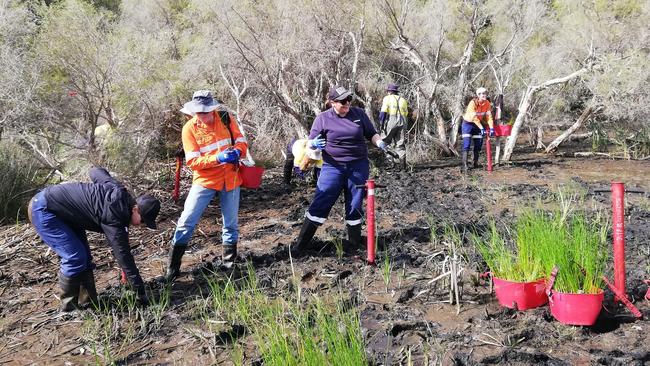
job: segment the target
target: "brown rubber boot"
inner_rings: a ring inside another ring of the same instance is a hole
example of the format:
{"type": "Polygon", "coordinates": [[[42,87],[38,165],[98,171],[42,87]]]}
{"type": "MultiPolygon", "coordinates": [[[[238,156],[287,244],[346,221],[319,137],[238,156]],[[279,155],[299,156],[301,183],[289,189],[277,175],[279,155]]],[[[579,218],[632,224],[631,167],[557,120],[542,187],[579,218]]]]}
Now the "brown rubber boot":
{"type": "Polygon", "coordinates": [[[60,297],[61,301],[61,305],[60,310],[64,312],[68,312],[73,311],[79,309],[79,305],[80,279],[81,275],[73,277],[69,277],[59,273],[59,285],[62,291],[60,297]]]}
{"type": "Polygon", "coordinates": [[[78,299],[78,304],[81,306],[97,306],[99,305],[93,270],[92,269],[88,269],[80,274],[80,289],[78,299]]]}

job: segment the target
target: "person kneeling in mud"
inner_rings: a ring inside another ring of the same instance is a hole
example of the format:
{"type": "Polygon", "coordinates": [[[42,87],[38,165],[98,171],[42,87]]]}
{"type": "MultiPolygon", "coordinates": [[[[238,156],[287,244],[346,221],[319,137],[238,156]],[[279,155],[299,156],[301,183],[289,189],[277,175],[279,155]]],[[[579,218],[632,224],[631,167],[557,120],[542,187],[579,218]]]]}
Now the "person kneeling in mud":
{"type": "Polygon", "coordinates": [[[36,194],[30,202],[28,210],[29,219],[40,237],[60,258],[59,285],[62,291],[61,296],[61,311],[71,311],[79,308],[89,302],[94,305],[98,304],[95,282],[93,271],[95,267],[86,235],[86,230],[104,233],[111,248],[113,255],[124,272],[129,283],[136,291],[137,299],[141,305],[147,305],[148,301],[145,291],[145,286],[131,252],[128,227],[144,224],[151,229],[156,229],[155,220],[160,210],[160,201],[151,195],[141,195],[135,200],[122,184],[113,178],[104,168],[94,167],[88,172],[93,183],[67,183],[48,187],[36,194]]]}
{"type": "Polygon", "coordinates": [[[315,186],[319,176],[323,164],[322,155],[322,151],[308,147],[308,139],[293,139],[287,146],[283,175],[285,186],[290,188],[293,174],[302,180],[306,180],[308,174],[311,169],[312,175],[312,184],[315,186]]]}

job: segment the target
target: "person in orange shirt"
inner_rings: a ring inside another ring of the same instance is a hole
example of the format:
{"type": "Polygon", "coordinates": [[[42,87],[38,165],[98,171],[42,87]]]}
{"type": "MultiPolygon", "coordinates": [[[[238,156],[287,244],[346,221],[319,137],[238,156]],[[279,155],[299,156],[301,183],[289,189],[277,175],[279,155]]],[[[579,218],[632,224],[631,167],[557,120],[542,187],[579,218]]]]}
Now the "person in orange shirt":
{"type": "Polygon", "coordinates": [[[487,90],[481,87],[476,90],[477,96],[470,101],[463,116],[462,130],[463,146],[461,154],[462,161],[461,172],[466,175],[468,169],[467,165],[468,155],[472,141],[474,141],[474,153],[473,158],[474,168],[478,168],[478,160],[482,144],[482,140],[485,133],[484,124],[488,123],[490,136],[494,136],[495,134],[491,109],[491,103],[487,99],[487,90]]]}
{"type": "Polygon", "coordinates": [[[199,221],[203,212],[215,195],[219,196],[223,224],[222,228],[223,264],[226,268],[232,267],[237,256],[238,230],[238,215],[241,179],[238,172],[239,166],[239,159],[247,154],[248,145],[233,116],[225,111],[218,110],[219,104],[213,97],[212,92],[205,90],[195,91],[192,100],[184,105],[184,109],[195,116],[184,124],[182,131],[182,141],[187,165],[193,172],[193,183],[186,199],[182,213],[173,236],[167,271],[165,277],[168,282],[179,276],[181,260],[195,227],[199,221]]]}

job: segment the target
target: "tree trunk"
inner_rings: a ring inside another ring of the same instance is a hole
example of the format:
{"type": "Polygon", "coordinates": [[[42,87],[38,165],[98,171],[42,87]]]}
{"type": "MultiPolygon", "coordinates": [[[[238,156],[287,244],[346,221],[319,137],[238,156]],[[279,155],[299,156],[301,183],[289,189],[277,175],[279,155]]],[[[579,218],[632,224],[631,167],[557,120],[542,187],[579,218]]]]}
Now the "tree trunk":
{"type": "Polygon", "coordinates": [[[518,114],[514,123],[511,134],[508,138],[504,150],[503,161],[509,161],[513,152],[517,140],[518,134],[525,121],[526,115],[530,107],[532,101],[532,97],[539,91],[543,90],[553,85],[567,82],[574,78],[578,77],[589,70],[588,68],[584,67],[579,70],[572,73],[566,76],[549,80],[541,84],[533,86],[529,86],[523,96],[518,108],[518,114]]]}
{"type": "Polygon", "coordinates": [[[583,125],[585,121],[597,111],[600,107],[595,108],[590,104],[582,113],[575,123],[563,133],[559,136],[552,142],[548,146],[545,150],[545,153],[549,153],[553,151],[563,142],[568,138],[579,128],[583,125]]]}

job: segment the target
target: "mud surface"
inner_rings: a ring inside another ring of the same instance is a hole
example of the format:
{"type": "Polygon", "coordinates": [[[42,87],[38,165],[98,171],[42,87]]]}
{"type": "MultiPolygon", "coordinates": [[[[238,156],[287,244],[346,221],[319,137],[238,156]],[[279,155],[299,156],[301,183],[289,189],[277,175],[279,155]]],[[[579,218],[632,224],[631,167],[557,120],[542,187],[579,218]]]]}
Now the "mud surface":
{"type": "MultiPolygon", "coordinates": [[[[610,211],[610,195],[591,192],[608,187],[611,180],[621,180],[630,187],[650,192],[650,162],[563,158],[527,153],[510,165],[497,167],[492,174],[475,170],[463,178],[452,160],[412,167],[406,172],[386,172],[379,168],[377,182],[388,187],[377,191],[377,212],[380,261],[387,252],[393,262],[389,285],[384,282],[381,265],[372,268],[364,263],[365,248],[352,248],[344,241],[344,254],[339,258],[334,243],[346,237],[341,202],[337,204],[326,224],[319,229],[313,248],[292,261],[304,295],[344,294],[360,313],[366,351],[372,364],[458,364],[571,365],[575,364],[650,365],[650,321],[635,321],[629,312],[614,303],[611,293],[606,291],[605,306],[595,327],[565,326],[554,320],[547,307],[523,312],[501,308],[490,291],[489,282],[478,275],[487,270],[466,237],[460,252],[461,305],[459,315],[456,306],[449,303],[449,285],[445,278],[437,280],[450,253],[441,228],[447,222],[466,234],[483,230],[490,216],[501,222],[512,221],[523,206],[551,203],[559,185],[588,193],[585,204],[589,210],[610,211]]],[[[103,363],[94,354],[83,333],[89,317],[81,311],[70,314],[59,314],[56,278],[58,258],[37,240],[33,230],[25,224],[2,228],[0,243],[0,364],[76,364],[103,363]]],[[[243,327],[234,325],[222,334],[195,335],[197,324],[190,306],[207,288],[201,272],[218,266],[221,251],[218,201],[207,209],[182,264],[183,275],[173,286],[170,307],[162,316],[161,325],[115,350],[118,364],[197,364],[230,363],[228,340],[235,339],[242,345],[247,365],[260,363],[243,327]]],[[[292,272],[286,248],[297,234],[314,189],[307,183],[296,183],[290,192],[282,186],[280,168],[266,171],[262,190],[242,192],[240,219],[241,231],[240,258],[251,262],[262,285],[270,295],[292,287],[292,272]]],[[[626,195],[627,290],[638,308],[650,319],[650,302],[643,300],[650,274],[650,199],[642,194],[626,195]]],[[[166,266],[168,243],[182,208],[169,201],[164,206],[158,231],[133,229],[133,251],[144,278],[155,292],[161,286],[157,280],[166,266]]],[[[98,290],[106,297],[115,293],[118,284],[117,267],[100,235],[91,235],[98,290]]],[[[183,181],[187,193],[189,179],[183,181]]]]}

